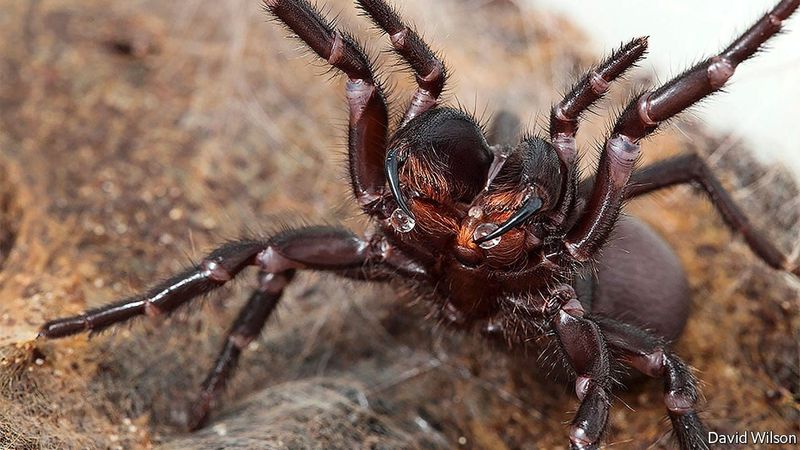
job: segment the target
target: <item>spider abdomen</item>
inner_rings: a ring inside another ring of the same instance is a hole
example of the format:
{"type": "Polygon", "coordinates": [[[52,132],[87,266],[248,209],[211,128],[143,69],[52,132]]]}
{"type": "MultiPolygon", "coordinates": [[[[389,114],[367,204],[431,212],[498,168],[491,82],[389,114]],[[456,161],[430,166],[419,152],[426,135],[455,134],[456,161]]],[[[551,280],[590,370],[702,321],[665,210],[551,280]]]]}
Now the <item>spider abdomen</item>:
{"type": "Polygon", "coordinates": [[[671,341],[680,335],[684,327],[689,313],[690,297],[688,282],[680,260],[669,245],[647,225],[632,217],[623,217],[617,223],[610,242],[606,246],[599,260],[596,286],[591,302],[591,312],[638,325],[650,330],[671,341]]]}

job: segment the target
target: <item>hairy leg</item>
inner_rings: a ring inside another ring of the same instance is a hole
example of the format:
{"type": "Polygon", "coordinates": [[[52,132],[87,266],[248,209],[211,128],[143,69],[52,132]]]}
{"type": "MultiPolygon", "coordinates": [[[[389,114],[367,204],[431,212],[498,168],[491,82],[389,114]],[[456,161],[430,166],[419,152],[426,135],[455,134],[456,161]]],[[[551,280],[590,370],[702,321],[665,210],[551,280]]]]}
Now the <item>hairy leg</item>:
{"type": "Polygon", "coordinates": [[[598,325],[584,316],[585,312],[573,288],[565,285],[556,289],[549,303],[550,308],[556,307],[559,309],[553,313],[551,326],[570,365],[577,376],[575,383],[575,392],[581,403],[571,426],[569,437],[571,449],[598,449],[607,425],[611,394],[610,356],[602,334],[598,325]]]}
{"type": "Polygon", "coordinates": [[[205,422],[209,409],[231,375],[241,352],[260,332],[296,270],[306,269],[328,271],[352,278],[375,280],[385,280],[388,273],[413,278],[426,277],[423,269],[414,263],[380,237],[366,242],[344,229],[320,226],[282,232],[267,240],[245,240],[227,244],[214,251],[198,265],[140,295],[72,317],[54,320],[42,326],[40,336],[44,338],[58,338],[86,331],[95,332],[138,315],[172,311],[196,297],[209,292],[230,280],[250,264],[260,267],[259,284],[229,331],[226,341],[214,366],[204,382],[199,400],[195,405],[191,426],[196,429],[205,422]]]}
{"type": "Polygon", "coordinates": [[[442,61],[419,36],[415,31],[404,23],[394,9],[385,0],[358,0],[358,4],[374,22],[380,28],[388,34],[395,50],[414,72],[418,88],[405,114],[402,122],[403,126],[412,119],[437,105],[438,99],[444,88],[447,76],[446,67],[442,61]]]}
{"type": "MultiPolygon", "coordinates": [[[[681,184],[695,184],[702,188],[727,225],[736,233],[740,234],[754,253],[772,268],[789,272],[800,277],[800,267],[797,261],[790,260],[788,256],[775,247],[771,240],[753,226],[742,209],[737,204],[699,155],[691,153],[660,161],[633,173],[625,193],[625,199],[630,199],[662,189],[681,184]]],[[[586,180],[581,186],[581,191],[585,193],[591,180],[586,180]]]]}
{"type": "Polygon", "coordinates": [[[213,251],[195,266],[155,286],[143,293],[97,308],[89,310],[80,315],[49,321],[40,328],[39,336],[50,339],[63,337],[87,331],[95,333],[115,324],[140,315],[155,316],[164,313],[169,313],[196,297],[206,294],[228,282],[247,266],[255,264],[257,255],[267,246],[266,242],[254,240],[242,240],[226,244],[213,251]]]}
{"type": "Polygon", "coordinates": [[[553,218],[560,223],[564,222],[574,207],[576,196],[577,172],[577,155],[576,136],[581,115],[606,93],[611,82],[621,76],[645,54],[647,47],[647,37],[634,40],[623,46],[598,66],[588,71],[564,98],[551,109],[550,132],[551,141],[558,154],[565,174],[562,196],[558,206],[554,209],[553,218]]]}
{"type": "Polygon", "coordinates": [[[695,407],[699,394],[698,382],[687,365],[669,350],[663,339],[637,327],[603,317],[594,317],[613,353],[622,358],[622,362],[647,376],[664,379],[664,400],[673,430],[681,449],[686,450],[707,449],[707,431],[697,414],[695,407]]]}
{"type": "MultiPolygon", "coordinates": [[[[333,67],[345,73],[348,77],[346,93],[350,111],[348,147],[350,172],[354,194],[360,205],[367,214],[388,216],[379,203],[385,184],[385,177],[383,167],[386,150],[388,123],[388,113],[383,91],[373,72],[370,62],[364,51],[352,38],[338,30],[305,0],[264,0],[265,5],[273,15],[290,29],[320,57],[333,67]]],[[[393,208],[387,210],[390,215],[393,208]]]]}
{"type": "Polygon", "coordinates": [[[565,239],[565,252],[574,260],[583,262],[591,259],[606,241],[620,212],[629,178],[640,153],[640,141],[657,129],[659,125],[705,97],[721,89],[734,72],[736,66],[756,53],[763,43],[780,31],[782,22],[790,16],[800,5],[800,0],[783,0],[738,38],[721,53],[697,65],[654,91],[645,92],[634,99],[620,116],[602,150],[594,185],[584,213],[565,239]]]}
{"type": "Polygon", "coordinates": [[[252,294],[229,331],[226,340],[212,369],[203,383],[200,396],[194,406],[190,427],[195,430],[203,425],[208,417],[209,411],[231,377],[242,350],[258,336],[283,293],[284,289],[292,280],[296,270],[308,269],[329,271],[346,277],[374,281],[385,281],[387,273],[398,274],[405,277],[424,277],[424,271],[381,239],[370,242],[359,239],[347,230],[329,227],[315,227],[283,233],[275,237],[272,244],[259,254],[257,261],[259,267],[258,286],[252,294]]]}
{"type": "Polygon", "coordinates": [[[205,425],[211,408],[233,374],[242,350],[260,334],[267,320],[277,305],[285,286],[290,282],[294,275],[294,269],[275,274],[266,272],[259,272],[259,285],[252,293],[228,332],[225,342],[211,370],[208,374],[202,385],[199,397],[192,408],[189,426],[190,430],[196,430],[205,425]]]}

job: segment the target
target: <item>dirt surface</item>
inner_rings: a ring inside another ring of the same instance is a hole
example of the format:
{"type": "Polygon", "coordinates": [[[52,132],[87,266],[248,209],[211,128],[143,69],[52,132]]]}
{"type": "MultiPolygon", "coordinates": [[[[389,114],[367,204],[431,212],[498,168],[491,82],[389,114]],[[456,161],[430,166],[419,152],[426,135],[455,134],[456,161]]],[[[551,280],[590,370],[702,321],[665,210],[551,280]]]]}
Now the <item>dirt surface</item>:
{"type": "MultiPolygon", "coordinates": [[[[477,338],[434,328],[411,303],[413,299],[388,287],[354,284],[306,273],[287,291],[276,319],[244,355],[237,375],[208,429],[186,434],[186,411],[253,279],[243,281],[166,320],[145,319],[90,339],[83,336],[50,342],[34,341],[37,326],[47,319],[75,313],[136,291],[176,271],[222,240],[248,234],[266,234],[285,223],[339,222],[363,230],[344,177],[345,108],[342,79],[326,80],[325,68],[304,57],[283,29],[267,22],[256,0],[192,1],[0,0],[0,349],[0,448],[460,448],[502,449],[565,448],[566,426],[577,404],[569,386],[545,379],[532,358],[498,352],[477,338]]],[[[648,221],[677,249],[689,275],[695,304],[688,328],[676,347],[704,381],[706,420],[718,432],[755,430],[800,434],[799,306],[797,281],[767,268],[724,228],[710,205],[687,187],[632,203],[627,211],[648,221]]],[[[450,96],[478,114],[509,108],[536,125],[575,75],[598,57],[585,52],[582,35],[562,19],[516,8],[511,1],[408,0],[402,9],[446,56],[453,72],[450,96]]],[[[798,249],[798,191],[783,170],[755,165],[734,136],[718,137],[684,124],[682,134],[668,131],[649,141],[644,150],[648,161],[689,149],[704,153],[753,218],[786,252],[798,249]]],[[[618,395],[611,417],[608,448],[670,447],[659,383],[649,382],[618,395]]],[[[347,0],[327,1],[340,15],[340,24],[369,41],[373,55],[385,47],[347,0]]],[[[584,127],[585,149],[605,128],[605,119],[594,118],[584,127]]],[[[395,76],[395,105],[402,105],[409,88],[408,76],[395,76]]],[[[631,84],[613,91],[611,103],[622,104],[631,84]]]]}

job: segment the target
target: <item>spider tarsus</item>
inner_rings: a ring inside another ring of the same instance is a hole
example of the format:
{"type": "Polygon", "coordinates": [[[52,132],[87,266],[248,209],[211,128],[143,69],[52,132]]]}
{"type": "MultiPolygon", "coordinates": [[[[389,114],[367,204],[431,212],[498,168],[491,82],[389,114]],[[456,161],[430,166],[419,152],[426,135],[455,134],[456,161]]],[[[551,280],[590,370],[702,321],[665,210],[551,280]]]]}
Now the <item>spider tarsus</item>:
{"type": "Polygon", "coordinates": [[[88,329],[88,324],[84,316],[77,316],[68,318],[50,321],[42,325],[37,335],[37,338],[54,339],[79,333],[88,329]]]}
{"type": "Polygon", "coordinates": [[[189,417],[187,423],[186,422],[187,431],[191,432],[196,431],[202,428],[207,424],[210,417],[210,412],[212,404],[211,396],[203,393],[187,408],[189,412],[189,417]]]}

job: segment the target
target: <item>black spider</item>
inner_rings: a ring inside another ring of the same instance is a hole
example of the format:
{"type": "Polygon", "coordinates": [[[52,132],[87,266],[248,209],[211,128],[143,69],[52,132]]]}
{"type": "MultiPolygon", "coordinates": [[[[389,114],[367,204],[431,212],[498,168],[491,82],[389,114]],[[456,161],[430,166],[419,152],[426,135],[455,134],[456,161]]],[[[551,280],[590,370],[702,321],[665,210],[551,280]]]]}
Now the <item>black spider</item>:
{"type": "Polygon", "coordinates": [[[656,89],[637,96],[621,114],[603,147],[595,178],[578,183],[576,136],[580,116],[606,92],[610,83],[645,55],[647,38],[633,39],[588,73],[551,111],[550,142],[533,136],[512,144],[519,123],[507,114],[500,114],[487,138],[474,119],[463,112],[438,105],[448,72],[444,64],[383,0],[357,0],[362,10],[389,36],[396,52],[414,71],[418,87],[398,128],[390,133],[386,100],[364,51],[349,36],[336,29],[306,0],[265,0],[266,8],[330,65],[346,74],[349,110],[349,165],[353,191],[362,210],[374,220],[374,231],[363,239],[344,229],[324,226],[293,229],[264,240],[242,240],[219,247],[197,265],[144,293],[76,316],[47,322],[39,336],[52,339],[86,331],[95,332],[138,315],[166,313],[226,283],[249,265],[259,266],[258,286],[234,323],[217,362],[204,383],[194,416],[194,428],[204,424],[211,405],[229,378],[242,349],[257,336],[297,270],[324,270],[349,278],[383,281],[401,278],[431,300],[440,319],[456,327],[477,330],[506,339],[513,347],[549,335],[556,340],[573,375],[580,406],[569,433],[572,448],[597,448],[608,424],[612,363],[620,363],[665,381],[664,401],[681,448],[706,448],[707,432],[696,414],[697,382],[688,367],[665,344],[680,334],[687,319],[689,298],[685,274],[672,250],[642,222],[618,217],[624,200],[679,183],[699,183],[730,227],[744,237],[750,248],[770,266],[800,276],[800,269],[751,226],[747,218],[699,157],[689,153],[632,172],[640,153],[640,142],[662,123],[723,86],[740,63],[753,55],[800,5],[800,0],[783,0],[723,51],[656,89]],[[611,247],[599,255],[612,230],[626,237],[627,252],[611,247]]]}

